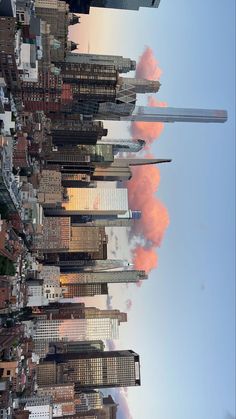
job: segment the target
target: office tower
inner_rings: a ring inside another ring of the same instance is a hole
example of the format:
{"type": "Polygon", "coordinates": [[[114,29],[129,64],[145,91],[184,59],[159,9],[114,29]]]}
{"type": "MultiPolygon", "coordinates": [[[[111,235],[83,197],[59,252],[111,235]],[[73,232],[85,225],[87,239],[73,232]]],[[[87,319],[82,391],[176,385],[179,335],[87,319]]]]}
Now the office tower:
{"type": "Polygon", "coordinates": [[[91,182],[91,178],[89,174],[83,173],[74,173],[76,174],[70,173],[61,173],[62,181],[62,186],[66,188],[84,188],[92,187],[96,185],[95,182],[91,182]]]}
{"type": "Polygon", "coordinates": [[[227,121],[227,112],[224,110],[198,109],[179,108],[159,107],[137,106],[129,114],[129,108],[120,105],[115,103],[109,104],[103,103],[101,106],[95,119],[100,118],[111,120],[133,121],[154,122],[181,122],[222,123],[227,121]]]}
{"type": "Polygon", "coordinates": [[[56,218],[52,217],[48,217],[43,219],[43,229],[42,234],[36,235],[34,237],[33,249],[43,252],[51,253],[55,252],[64,252],[68,251],[69,247],[70,239],[70,218],[68,217],[56,218]]]}
{"type": "Polygon", "coordinates": [[[76,353],[85,352],[100,351],[104,351],[105,347],[105,345],[102,340],[91,340],[89,341],[83,341],[77,342],[79,341],[61,342],[50,342],[49,345],[49,353],[53,354],[58,353],[76,353]]]}
{"type": "Polygon", "coordinates": [[[102,227],[83,227],[71,226],[70,217],[45,217],[44,220],[42,234],[35,237],[33,248],[44,253],[90,253],[99,252],[100,248],[104,243],[104,239],[107,243],[107,236],[104,237],[105,229],[102,227]]]}
{"type": "Polygon", "coordinates": [[[47,355],[46,359],[40,362],[37,368],[37,379],[38,385],[49,385],[74,382],[76,390],[83,389],[93,389],[117,387],[140,386],[140,366],[139,355],[131,350],[124,351],[106,351],[102,352],[59,354],[47,355]]]}
{"type": "Polygon", "coordinates": [[[124,77],[120,77],[119,80],[119,84],[125,86],[132,86],[134,90],[135,93],[144,93],[142,94],[149,93],[154,93],[158,92],[161,85],[159,81],[157,80],[153,80],[141,79],[124,77]]]}
{"type": "Polygon", "coordinates": [[[62,79],[60,75],[51,73],[47,70],[39,69],[38,74],[38,82],[22,81],[22,87],[21,98],[24,105],[24,110],[29,112],[38,111],[44,111],[45,113],[56,112],[60,112],[61,108],[62,85],[63,85],[62,79]]]}
{"type": "Polygon", "coordinates": [[[147,275],[144,271],[132,270],[125,271],[105,271],[95,272],[61,273],[60,280],[61,284],[63,287],[69,284],[82,284],[105,283],[135,283],[141,280],[147,279],[147,275]]]}
{"type": "MultiPolygon", "coordinates": [[[[95,241],[98,246],[98,250],[92,252],[84,251],[79,251],[69,252],[69,250],[62,252],[58,252],[55,250],[51,252],[47,252],[47,250],[40,250],[42,252],[44,251],[44,265],[51,265],[60,266],[60,269],[69,268],[73,268],[85,263],[86,262],[90,263],[96,260],[102,260],[107,259],[107,247],[108,237],[105,231],[105,227],[97,227],[99,234],[98,240],[95,241]]],[[[97,233],[95,230],[95,236],[90,237],[96,237],[97,233]]],[[[103,292],[107,293],[104,287],[103,292]]],[[[91,229],[95,229],[92,226],[91,229]]]]}
{"type": "Polygon", "coordinates": [[[118,320],[118,323],[127,321],[127,314],[123,313],[118,310],[110,309],[103,310],[95,307],[85,307],[84,303],[54,303],[42,308],[39,313],[32,314],[32,318],[40,320],[43,319],[43,320],[80,319],[87,319],[102,318],[114,319],[118,320]]]}
{"type": "Polygon", "coordinates": [[[31,316],[30,320],[26,320],[24,323],[27,333],[31,335],[34,343],[34,352],[41,357],[45,357],[46,353],[80,353],[104,350],[104,346],[100,339],[117,339],[119,332],[119,325],[123,322],[127,322],[127,314],[123,313],[118,310],[100,310],[94,307],[83,307],[83,304],[63,304],[58,304],[59,308],[54,308],[51,303],[46,310],[43,309],[38,313],[31,316]]]}
{"type": "Polygon", "coordinates": [[[67,119],[63,119],[61,114],[61,119],[57,120],[52,119],[50,132],[52,137],[53,144],[56,146],[74,145],[83,144],[96,144],[99,139],[100,141],[102,137],[107,135],[107,129],[103,129],[103,123],[99,121],[84,121],[67,119]]]}
{"type": "Polygon", "coordinates": [[[107,188],[68,188],[67,191],[69,199],[62,203],[62,208],[50,208],[46,211],[48,215],[59,216],[68,216],[84,214],[99,215],[112,214],[116,215],[119,214],[123,214],[128,211],[128,196],[126,188],[115,189],[107,188]]]}
{"type": "Polygon", "coordinates": [[[132,227],[136,221],[141,218],[141,211],[135,211],[129,210],[123,215],[118,215],[90,216],[71,216],[71,222],[73,226],[84,227],[113,227],[117,226],[122,227],[132,227]]]}
{"type": "Polygon", "coordinates": [[[136,68],[136,63],[135,61],[128,58],[125,58],[121,56],[107,55],[92,54],[76,53],[68,53],[66,57],[66,62],[75,63],[90,64],[94,64],[110,66],[114,66],[116,70],[120,73],[126,73],[130,71],[134,71],[136,68]]]}
{"type": "Polygon", "coordinates": [[[63,197],[62,196],[62,186],[61,173],[54,170],[42,170],[39,181],[38,193],[37,194],[39,203],[43,206],[55,206],[59,205],[62,201],[63,197]]]}
{"type": "Polygon", "coordinates": [[[97,295],[108,295],[108,287],[106,283],[94,283],[92,284],[67,284],[64,288],[63,286],[63,291],[62,293],[64,298],[85,297],[89,297],[97,295]]]}
{"type": "Polygon", "coordinates": [[[89,390],[91,391],[78,392],[76,393],[75,404],[76,413],[85,412],[96,409],[102,409],[103,405],[103,397],[102,393],[94,390],[89,390]]]}
{"type": "Polygon", "coordinates": [[[48,151],[46,150],[41,155],[44,161],[44,166],[48,169],[52,169],[57,170],[63,173],[80,173],[85,174],[82,172],[88,173],[92,172],[96,164],[108,164],[114,161],[113,149],[112,145],[103,143],[104,144],[92,145],[81,145],[74,147],[69,147],[65,142],[64,147],[60,147],[59,150],[52,150],[48,151]]]}
{"type": "Polygon", "coordinates": [[[61,70],[61,75],[63,82],[63,88],[62,93],[63,105],[61,109],[66,113],[80,113],[84,115],[91,113],[91,108],[94,114],[100,102],[115,102],[116,97],[118,73],[114,66],[93,65],[69,63],[63,61],[57,64],[61,70]]]}
{"type": "Polygon", "coordinates": [[[129,180],[132,176],[131,166],[145,165],[152,164],[158,164],[162,163],[171,162],[171,159],[153,159],[145,158],[133,159],[125,158],[127,159],[117,158],[111,164],[107,165],[96,165],[94,172],[91,175],[91,179],[98,181],[124,181],[129,180]]]}
{"type": "Polygon", "coordinates": [[[80,0],[68,0],[70,11],[77,13],[85,13],[85,14],[89,13],[90,7],[94,7],[111,8],[116,9],[135,10],[139,10],[140,7],[149,7],[156,8],[160,5],[160,0],[84,0],[86,1],[80,0]]]}
{"type": "Polygon", "coordinates": [[[60,47],[55,49],[55,48],[51,50],[51,59],[55,62],[63,60],[65,56],[67,51],[71,51],[71,45],[68,41],[68,26],[78,23],[79,19],[74,15],[69,12],[69,7],[66,1],[60,0],[35,0],[35,9],[37,16],[50,25],[50,32],[59,43],[60,47]]]}
{"type": "Polygon", "coordinates": [[[102,339],[117,339],[119,335],[119,322],[117,318],[97,317],[92,318],[80,319],[75,318],[63,319],[49,319],[37,320],[36,324],[34,324],[34,331],[32,337],[34,341],[40,340],[49,342],[58,341],[78,341],[102,339]]]}
{"type": "Polygon", "coordinates": [[[120,152],[126,152],[130,153],[132,152],[136,153],[140,151],[144,148],[145,144],[145,141],[141,139],[133,139],[135,140],[127,139],[104,139],[106,140],[101,140],[97,141],[97,145],[107,144],[112,145],[113,149],[113,153],[116,154],[120,152]]]}
{"type": "Polygon", "coordinates": [[[127,261],[115,259],[108,259],[104,260],[79,260],[76,267],[68,266],[61,267],[61,272],[86,272],[84,271],[93,272],[102,271],[106,270],[117,269],[123,269],[133,265],[128,263],[127,261]]]}

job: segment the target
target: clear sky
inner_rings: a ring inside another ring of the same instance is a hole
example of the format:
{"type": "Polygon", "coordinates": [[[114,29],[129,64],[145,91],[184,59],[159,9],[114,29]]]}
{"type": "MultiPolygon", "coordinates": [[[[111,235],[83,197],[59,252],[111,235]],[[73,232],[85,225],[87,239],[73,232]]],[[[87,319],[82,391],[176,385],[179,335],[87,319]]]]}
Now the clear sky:
{"type": "MultiPolygon", "coordinates": [[[[159,252],[158,268],[152,272],[141,288],[131,287],[113,288],[113,307],[124,309],[128,299],[132,301],[128,324],[121,327],[121,337],[116,347],[133,349],[140,354],[142,387],[128,390],[130,418],[137,419],[207,419],[211,418],[218,419],[235,416],[235,40],[235,1],[206,0],[199,2],[192,0],[161,0],[160,7],[155,10],[142,9],[138,12],[124,12],[93,9],[90,16],[81,18],[81,30],[74,28],[73,38],[78,37],[82,51],[119,54],[138,60],[146,45],[151,46],[163,72],[161,79],[162,85],[157,97],[172,106],[228,109],[229,119],[226,124],[166,124],[164,132],[151,149],[157,157],[172,157],[173,163],[161,167],[161,183],[157,194],[168,208],[170,223],[159,252]]],[[[126,127],[114,123],[111,137],[120,137],[126,127]]],[[[128,419],[128,414],[120,412],[119,417],[128,419]]]]}

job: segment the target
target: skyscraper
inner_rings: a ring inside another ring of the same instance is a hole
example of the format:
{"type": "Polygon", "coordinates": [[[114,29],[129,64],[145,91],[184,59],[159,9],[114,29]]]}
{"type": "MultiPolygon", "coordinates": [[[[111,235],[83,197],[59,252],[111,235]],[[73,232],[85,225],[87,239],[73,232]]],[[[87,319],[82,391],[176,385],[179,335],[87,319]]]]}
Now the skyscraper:
{"type": "Polygon", "coordinates": [[[47,355],[46,359],[40,362],[37,368],[37,377],[38,385],[50,385],[75,382],[75,389],[94,389],[116,387],[140,386],[140,364],[139,355],[131,350],[123,351],[106,351],[102,352],[59,354],[47,355]]]}
{"type": "Polygon", "coordinates": [[[100,180],[101,181],[125,181],[129,180],[132,176],[131,166],[154,164],[158,164],[162,163],[171,162],[171,159],[154,159],[144,158],[134,159],[116,158],[111,164],[107,165],[99,164],[101,165],[96,165],[94,172],[91,174],[91,178],[96,181],[100,180]]]}
{"type": "Polygon", "coordinates": [[[63,146],[67,145],[90,144],[94,144],[103,137],[107,135],[107,129],[103,129],[103,123],[99,121],[80,121],[80,119],[63,119],[61,114],[59,119],[52,119],[50,132],[52,136],[52,141],[55,146],[63,146]]]}
{"type": "Polygon", "coordinates": [[[64,298],[85,297],[99,295],[107,295],[108,293],[108,288],[107,283],[94,283],[92,284],[68,284],[65,286],[63,286],[63,290],[62,293],[64,298]]]}
{"type": "Polygon", "coordinates": [[[128,196],[126,188],[115,189],[107,188],[67,188],[68,196],[69,200],[62,203],[62,208],[58,208],[48,209],[47,212],[48,214],[56,216],[64,216],[84,214],[98,215],[113,214],[124,214],[128,209],[128,196]]]}
{"type": "Polygon", "coordinates": [[[89,13],[90,6],[91,7],[114,8],[114,9],[137,10],[141,7],[151,7],[156,8],[160,5],[160,0],[84,0],[86,1],[80,0],[68,0],[69,5],[70,7],[70,11],[77,13],[89,13]]]}
{"type": "MultiPolygon", "coordinates": [[[[136,211],[128,210],[125,214],[119,215],[121,214],[115,215],[84,215],[80,216],[80,215],[71,217],[71,222],[73,226],[90,227],[92,226],[95,227],[101,226],[106,227],[112,227],[116,226],[123,227],[129,227],[133,226],[135,222],[141,218],[141,211],[135,210],[136,211]]],[[[124,264],[121,265],[124,267],[124,264]]]]}
{"type": "Polygon", "coordinates": [[[31,315],[33,316],[24,322],[27,331],[32,337],[34,344],[34,350],[39,356],[44,357],[48,352],[53,353],[67,353],[72,352],[80,353],[96,351],[103,351],[104,347],[99,339],[117,339],[119,335],[119,328],[120,324],[127,321],[127,314],[123,313],[118,310],[101,310],[95,307],[86,307],[82,304],[57,304],[55,308],[51,303],[45,310],[43,308],[39,313],[31,315]]]}
{"type": "Polygon", "coordinates": [[[82,284],[105,283],[135,283],[141,280],[147,279],[147,275],[144,271],[132,270],[125,271],[108,271],[94,272],[62,273],[60,277],[61,285],[65,286],[68,284],[82,284]]]}
{"type": "Polygon", "coordinates": [[[73,318],[67,319],[50,319],[38,320],[34,326],[33,340],[35,341],[40,340],[49,342],[66,340],[71,341],[79,341],[101,339],[117,339],[119,335],[119,331],[118,329],[119,323],[117,318],[106,318],[106,317],[96,318],[80,319],[73,318]]]}
{"type": "Polygon", "coordinates": [[[127,116],[128,109],[120,106],[114,103],[115,104],[104,104],[101,108],[101,114],[96,117],[105,119],[129,121],[160,122],[185,122],[218,123],[227,122],[227,112],[224,110],[198,109],[179,108],[159,107],[155,107],[139,106],[135,107],[133,111],[127,116]]]}
{"type": "Polygon", "coordinates": [[[72,226],[71,223],[70,217],[45,217],[44,220],[42,234],[35,237],[33,248],[42,253],[92,253],[99,252],[100,248],[107,240],[104,227],[82,227],[72,226]]]}
{"type": "Polygon", "coordinates": [[[141,139],[137,139],[133,140],[129,139],[104,139],[106,140],[101,140],[97,141],[97,145],[108,144],[112,145],[113,149],[113,153],[116,154],[120,152],[129,152],[127,153],[133,152],[135,153],[141,151],[145,145],[145,141],[141,139]]]}
{"type": "Polygon", "coordinates": [[[133,78],[123,77],[119,77],[119,84],[122,85],[132,86],[134,90],[135,93],[154,93],[158,92],[161,85],[159,81],[157,80],[152,80],[133,78]]]}
{"type": "Polygon", "coordinates": [[[93,64],[112,66],[114,66],[116,70],[120,73],[126,73],[130,71],[134,71],[136,68],[136,63],[135,61],[130,59],[131,58],[125,58],[121,56],[107,55],[92,54],[76,53],[68,53],[66,57],[66,62],[74,63],[93,64]]]}
{"type": "Polygon", "coordinates": [[[105,345],[102,340],[92,340],[88,341],[81,341],[55,342],[51,342],[49,345],[49,353],[53,354],[58,353],[75,353],[96,351],[104,351],[105,347],[105,345]]]}

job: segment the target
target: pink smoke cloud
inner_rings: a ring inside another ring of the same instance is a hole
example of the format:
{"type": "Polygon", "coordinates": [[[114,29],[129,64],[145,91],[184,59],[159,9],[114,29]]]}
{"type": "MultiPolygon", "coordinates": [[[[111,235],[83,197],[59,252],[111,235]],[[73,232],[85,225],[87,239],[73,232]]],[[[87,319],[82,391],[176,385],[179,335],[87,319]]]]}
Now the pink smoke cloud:
{"type": "Polygon", "coordinates": [[[137,65],[136,72],[136,77],[139,78],[145,78],[149,80],[159,80],[162,74],[162,71],[159,66],[158,62],[154,56],[153,50],[149,47],[146,47],[142,55],[140,56],[139,61],[137,65]]]}

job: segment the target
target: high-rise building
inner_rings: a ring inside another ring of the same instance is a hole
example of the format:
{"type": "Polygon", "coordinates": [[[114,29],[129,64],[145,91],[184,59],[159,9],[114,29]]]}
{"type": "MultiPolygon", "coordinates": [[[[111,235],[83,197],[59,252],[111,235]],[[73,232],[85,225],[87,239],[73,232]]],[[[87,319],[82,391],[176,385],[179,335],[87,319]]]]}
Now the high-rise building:
{"type": "Polygon", "coordinates": [[[43,206],[48,206],[46,205],[52,206],[59,205],[62,201],[62,190],[61,173],[54,170],[42,170],[39,183],[38,194],[38,199],[39,203],[43,206]]]}
{"type": "Polygon", "coordinates": [[[119,84],[121,85],[132,86],[136,94],[137,93],[154,93],[158,92],[161,85],[159,81],[157,80],[153,80],[141,79],[124,77],[120,77],[119,80],[119,84]]]}
{"type": "Polygon", "coordinates": [[[71,226],[71,222],[70,217],[45,217],[44,220],[42,234],[35,236],[33,248],[42,253],[94,253],[99,252],[104,243],[107,243],[107,238],[104,227],[83,227],[71,226]]]}
{"type": "Polygon", "coordinates": [[[103,137],[107,135],[107,129],[103,129],[103,123],[99,121],[80,121],[80,119],[63,119],[61,114],[61,119],[52,120],[50,133],[51,132],[53,144],[58,147],[67,145],[90,144],[94,144],[103,137]]]}
{"type": "Polygon", "coordinates": [[[126,271],[109,271],[91,272],[87,272],[61,273],[60,280],[63,287],[69,284],[83,284],[104,283],[133,283],[137,282],[141,280],[147,279],[147,275],[144,271],[132,270],[128,270],[126,271]]]}
{"type": "Polygon", "coordinates": [[[53,168],[58,170],[64,173],[84,173],[88,172],[88,174],[94,170],[95,165],[102,163],[103,164],[108,164],[114,161],[113,149],[112,145],[104,143],[103,144],[93,145],[81,145],[74,147],[68,147],[65,142],[64,147],[57,150],[45,151],[42,155],[45,165],[48,169],[53,168]]]}
{"type": "Polygon", "coordinates": [[[125,58],[121,56],[107,55],[92,54],[76,53],[68,53],[66,57],[66,62],[75,63],[90,64],[94,64],[110,66],[114,66],[116,70],[120,73],[126,73],[130,71],[134,71],[136,68],[136,63],[135,61],[128,58],[125,58]]]}
{"type": "Polygon", "coordinates": [[[126,152],[130,153],[132,152],[136,153],[142,150],[145,145],[145,141],[141,139],[133,139],[135,140],[127,139],[104,139],[106,140],[101,140],[97,141],[97,144],[100,145],[104,144],[108,144],[112,145],[113,149],[113,153],[116,154],[120,152],[126,152]]]}
{"type": "Polygon", "coordinates": [[[50,71],[44,71],[43,69],[39,69],[38,74],[38,82],[22,81],[22,96],[21,98],[24,105],[25,111],[44,111],[45,113],[56,112],[60,112],[61,108],[62,88],[63,83],[60,75],[51,73],[50,71]]]}
{"type": "Polygon", "coordinates": [[[103,397],[102,393],[97,391],[91,390],[92,391],[82,392],[78,392],[76,395],[75,403],[77,400],[76,407],[76,411],[77,413],[82,412],[87,412],[94,409],[102,409],[103,403],[103,397]]]}
{"type": "Polygon", "coordinates": [[[56,62],[65,58],[66,52],[71,50],[70,45],[68,41],[68,26],[79,22],[78,18],[70,13],[69,12],[69,7],[66,1],[62,0],[35,0],[35,8],[37,16],[50,25],[50,32],[59,43],[61,47],[51,50],[51,59],[56,62]]]}
{"type": "MultiPolygon", "coordinates": [[[[76,225],[79,226],[132,226],[135,221],[140,220],[142,215],[141,211],[137,210],[128,210],[125,214],[111,215],[81,215],[71,217],[71,223],[74,227],[76,225]]],[[[121,265],[124,267],[124,263],[121,265]]]]}
{"type": "Polygon", "coordinates": [[[34,326],[34,333],[32,337],[34,341],[40,340],[49,342],[62,340],[75,341],[79,341],[100,339],[117,339],[119,335],[119,323],[117,318],[104,318],[96,318],[80,319],[73,318],[69,319],[58,319],[56,320],[52,319],[38,320],[34,326]]]}
{"type": "Polygon", "coordinates": [[[83,173],[75,173],[77,174],[69,173],[63,173],[61,174],[62,178],[62,186],[66,188],[86,188],[94,185],[94,182],[91,182],[91,179],[89,174],[83,173]]]}
{"type": "Polygon", "coordinates": [[[47,253],[60,252],[64,252],[68,251],[69,247],[70,239],[70,218],[68,217],[57,218],[51,217],[46,217],[43,221],[43,229],[42,234],[34,236],[34,242],[33,246],[35,250],[47,253]]]}
{"type": "Polygon", "coordinates": [[[50,208],[46,211],[48,215],[59,216],[67,216],[87,214],[95,215],[116,214],[125,214],[128,210],[128,196],[126,188],[115,189],[109,188],[68,188],[67,191],[69,199],[62,203],[62,208],[50,208]]]}
{"type": "Polygon", "coordinates": [[[63,291],[62,293],[64,298],[84,297],[88,296],[103,295],[107,295],[108,293],[108,288],[107,283],[95,283],[91,284],[67,284],[67,285],[63,287],[63,291]]]}
{"type": "Polygon", "coordinates": [[[84,271],[93,272],[102,271],[114,269],[127,269],[127,267],[129,267],[134,266],[128,262],[124,260],[114,259],[106,259],[104,260],[82,260],[78,261],[78,263],[76,267],[72,267],[68,266],[61,267],[61,272],[86,272],[84,271]]]}
{"type": "Polygon", "coordinates": [[[68,0],[69,5],[72,12],[79,13],[89,13],[90,7],[94,7],[111,8],[116,9],[135,10],[139,10],[140,7],[149,7],[156,8],[160,5],[160,0],[84,0],[86,1],[80,0],[68,0]]]}
{"type": "Polygon", "coordinates": [[[100,351],[104,351],[105,347],[105,345],[102,340],[91,340],[89,341],[84,341],[56,342],[50,342],[49,345],[49,353],[53,354],[56,353],[78,353],[83,352],[100,351]]]}
{"type": "Polygon", "coordinates": [[[118,310],[101,310],[94,307],[74,307],[73,302],[69,308],[64,312],[63,304],[60,304],[62,307],[57,311],[49,306],[47,310],[41,310],[41,312],[33,315],[31,319],[23,321],[28,334],[31,335],[35,346],[33,351],[40,356],[45,356],[47,352],[54,353],[67,353],[71,352],[82,353],[89,350],[89,352],[103,350],[99,339],[117,339],[119,335],[119,325],[127,320],[127,314],[123,313],[118,310]],[[60,346],[55,342],[61,342],[60,346]],[[92,341],[90,346],[88,341],[92,341]]]}
{"type": "Polygon", "coordinates": [[[91,175],[91,179],[98,181],[98,180],[103,181],[124,181],[129,180],[132,176],[131,166],[166,163],[172,161],[169,159],[155,159],[145,158],[133,159],[125,158],[127,159],[120,158],[116,158],[111,164],[107,165],[96,165],[94,172],[91,175]]]}
{"type": "Polygon", "coordinates": [[[106,351],[102,352],[58,354],[48,355],[45,360],[41,361],[37,368],[37,379],[38,385],[49,385],[75,382],[75,389],[93,389],[117,387],[140,386],[140,366],[139,355],[131,350],[123,351],[106,351]]]}
{"type": "Polygon", "coordinates": [[[222,123],[227,121],[227,112],[224,110],[198,109],[180,108],[158,107],[138,106],[134,108],[130,113],[128,109],[114,103],[112,104],[102,104],[101,108],[101,113],[97,115],[95,119],[100,118],[105,119],[129,121],[158,122],[185,122],[216,123],[222,123]]]}

